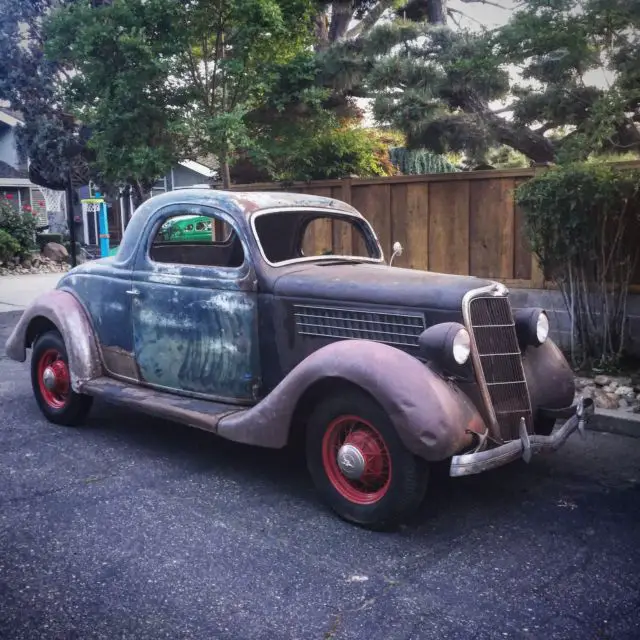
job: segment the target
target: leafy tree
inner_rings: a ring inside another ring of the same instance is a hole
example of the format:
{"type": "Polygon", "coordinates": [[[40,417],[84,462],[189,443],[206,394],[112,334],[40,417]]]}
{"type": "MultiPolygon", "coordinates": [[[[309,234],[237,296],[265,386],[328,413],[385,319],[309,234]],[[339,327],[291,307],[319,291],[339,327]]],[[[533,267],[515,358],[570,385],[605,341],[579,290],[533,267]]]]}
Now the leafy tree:
{"type": "Polygon", "coordinates": [[[633,0],[525,0],[506,25],[489,33],[457,30],[433,22],[421,3],[411,3],[393,20],[379,25],[362,37],[337,43],[324,53],[324,71],[338,90],[373,97],[375,118],[404,131],[410,147],[425,147],[436,152],[463,151],[482,159],[491,146],[508,145],[539,164],[583,157],[593,152],[640,150],[640,134],[636,126],[640,118],[639,67],[640,57],[640,10],[633,0]],[[602,87],[590,83],[589,78],[604,70],[609,77],[602,87]],[[519,70],[520,80],[514,80],[513,69],[519,70]]]}
{"type": "Polygon", "coordinates": [[[146,198],[156,180],[168,171],[172,164],[189,154],[187,128],[180,110],[181,90],[168,80],[174,68],[172,59],[179,51],[175,21],[180,15],[180,4],[172,0],[115,0],[99,6],[87,1],[78,1],[54,11],[45,22],[46,58],[57,62],[65,73],[59,88],[59,97],[90,130],[89,146],[93,152],[92,165],[100,185],[130,185],[136,205],[146,198]]]}
{"type": "Polygon", "coordinates": [[[70,4],[65,0],[0,0],[0,99],[8,101],[13,109],[22,112],[26,125],[17,129],[17,140],[22,156],[31,160],[31,178],[39,184],[60,189],[66,185],[69,171],[84,164],[85,137],[75,121],[64,109],[57,96],[58,84],[61,77],[61,69],[57,62],[44,58],[42,46],[44,35],[42,29],[42,18],[54,8],[70,4]]]}
{"type": "Polygon", "coordinates": [[[214,155],[220,160],[225,187],[229,185],[229,166],[240,149],[252,149],[254,142],[248,127],[248,114],[260,108],[270,87],[277,80],[279,67],[295,57],[310,40],[310,2],[306,0],[201,0],[117,0],[97,6],[85,0],[55,11],[48,22],[46,50],[49,58],[62,61],[72,74],[63,82],[64,100],[91,129],[91,146],[95,153],[95,164],[107,181],[134,184],[140,200],[155,182],[178,158],[214,155]]]}

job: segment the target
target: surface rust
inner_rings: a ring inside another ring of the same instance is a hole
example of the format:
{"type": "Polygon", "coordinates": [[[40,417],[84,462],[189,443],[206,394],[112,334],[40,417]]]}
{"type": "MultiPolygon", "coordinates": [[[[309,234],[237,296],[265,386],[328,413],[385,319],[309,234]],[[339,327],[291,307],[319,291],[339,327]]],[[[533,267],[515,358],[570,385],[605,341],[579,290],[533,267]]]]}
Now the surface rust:
{"type": "Polygon", "coordinates": [[[82,306],[74,296],[64,291],[54,290],[41,295],[26,309],[8,340],[6,346],[6,354],[12,359],[23,362],[26,360],[26,348],[31,346],[27,338],[31,324],[41,318],[47,319],[58,329],[64,340],[68,357],[72,388],[77,391],[81,382],[102,375],[102,365],[92,326],[82,306]]]}

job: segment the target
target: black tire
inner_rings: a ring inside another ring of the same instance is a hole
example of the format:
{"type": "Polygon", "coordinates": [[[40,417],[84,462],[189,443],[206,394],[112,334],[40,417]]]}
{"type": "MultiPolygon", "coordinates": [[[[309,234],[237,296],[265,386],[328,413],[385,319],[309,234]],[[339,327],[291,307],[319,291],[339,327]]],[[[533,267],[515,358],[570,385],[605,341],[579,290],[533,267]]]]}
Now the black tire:
{"type": "Polygon", "coordinates": [[[351,391],[343,395],[330,397],[319,403],[313,410],[308,422],[306,432],[306,456],[308,469],[316,487],[324,501],[343,519],[373,529],[387,529],[395,526],[405,520],[416,511],[426,492],[428,473],[427,464],[405,448],[387,414],[373,399],[364,392],[351,391]],[[357,500],[350,499],[345,493],[351,493],[350,487],[354,481],[349,481],[344,474],[335,479],[335,470],[340,468],[332,461],[334,448],[326,445],[334,443],[335,432],[345,420],[352,424],[352,416],[361,420],[347,438],[355,438],[354,433],[369,432],[369,428],[374,427],[371,436],[376,445],[385,448],[380,458],[388,461],[388,473],[380,472],[377,476],[384,485],[380,490],[366,494],[371,501],[364,504],[361,499],[366,493],[355,488],[357,500]],[[349,485],[346,490],[342,486],[345,481],[349,485]],[[379,435],[384,445],[379,445],[379,435]]]}
{"type": "Polygon", "coordinates": [[[52,423],[67,426],[76,426],[85,419],[91,407],[92,397],[76,393],[71,388],[68,373],[68,360],[66,348],[62,336],[56,331],[52,330],[40,335],[35,342],[32,353],[31,364],[31,378],[34,395],[37,403],[44,416],[52,423]],[[52,365],[56,365],[59,370],[60,388],[53,391],[47,390],[42,380],[43,374],[42,369],[46,367],[48,362],[52,365]],[[63,384],[65,375],[67,379],[67,385],[63,384]]]}

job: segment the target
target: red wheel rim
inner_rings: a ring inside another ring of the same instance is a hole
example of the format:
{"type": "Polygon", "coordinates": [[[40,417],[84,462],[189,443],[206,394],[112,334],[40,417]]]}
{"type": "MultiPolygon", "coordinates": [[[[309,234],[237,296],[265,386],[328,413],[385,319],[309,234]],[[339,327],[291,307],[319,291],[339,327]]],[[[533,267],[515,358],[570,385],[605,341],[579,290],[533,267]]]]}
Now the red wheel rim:
{"type": "Polygon", "coordinates": [[[346,499],[355,504],[372,504],[380,500],[387,492],[390,485],[392,472],[391,459],[386,443],[379,432],[367,421],[352,415],[345,415],[337,418],[330,423],[323,438],[322,447],[323,464],[327,477],[335,489],[346,499]],[[349,458],[349,454],[356,465],[345,465],[345,458],[349,458]],[[352,467],[346,470],[358,477],[350,477],[345,473],[345,466],[352,467]]]}
{"type": "Polygon", "coordinates": [[[44,352],[40,358],[37,371],[39,390],[44,401],[53,409],[59,409],[63,408],[69,399],[70,391],[70,378],[67,364],[64,360],[61,353],[55,349],[49,349],[44,352]]]}

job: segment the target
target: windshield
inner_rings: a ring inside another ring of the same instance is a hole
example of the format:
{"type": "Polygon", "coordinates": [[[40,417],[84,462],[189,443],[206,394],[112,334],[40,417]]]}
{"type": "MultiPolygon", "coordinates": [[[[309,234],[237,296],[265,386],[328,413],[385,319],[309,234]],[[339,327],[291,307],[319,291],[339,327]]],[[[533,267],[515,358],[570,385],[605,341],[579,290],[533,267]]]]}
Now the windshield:
{"type": "Polygon", "coordinates": [[[378,262],[382,260],[382,252],[378,242],[369,224],[361,218],[338,212],[296,209],[256,214],[252,221],[257,241],[266,260],[273,265],[281,264],[302,260],[328,260],[345,259],[349,261],[365,260],[378,262]]]}

